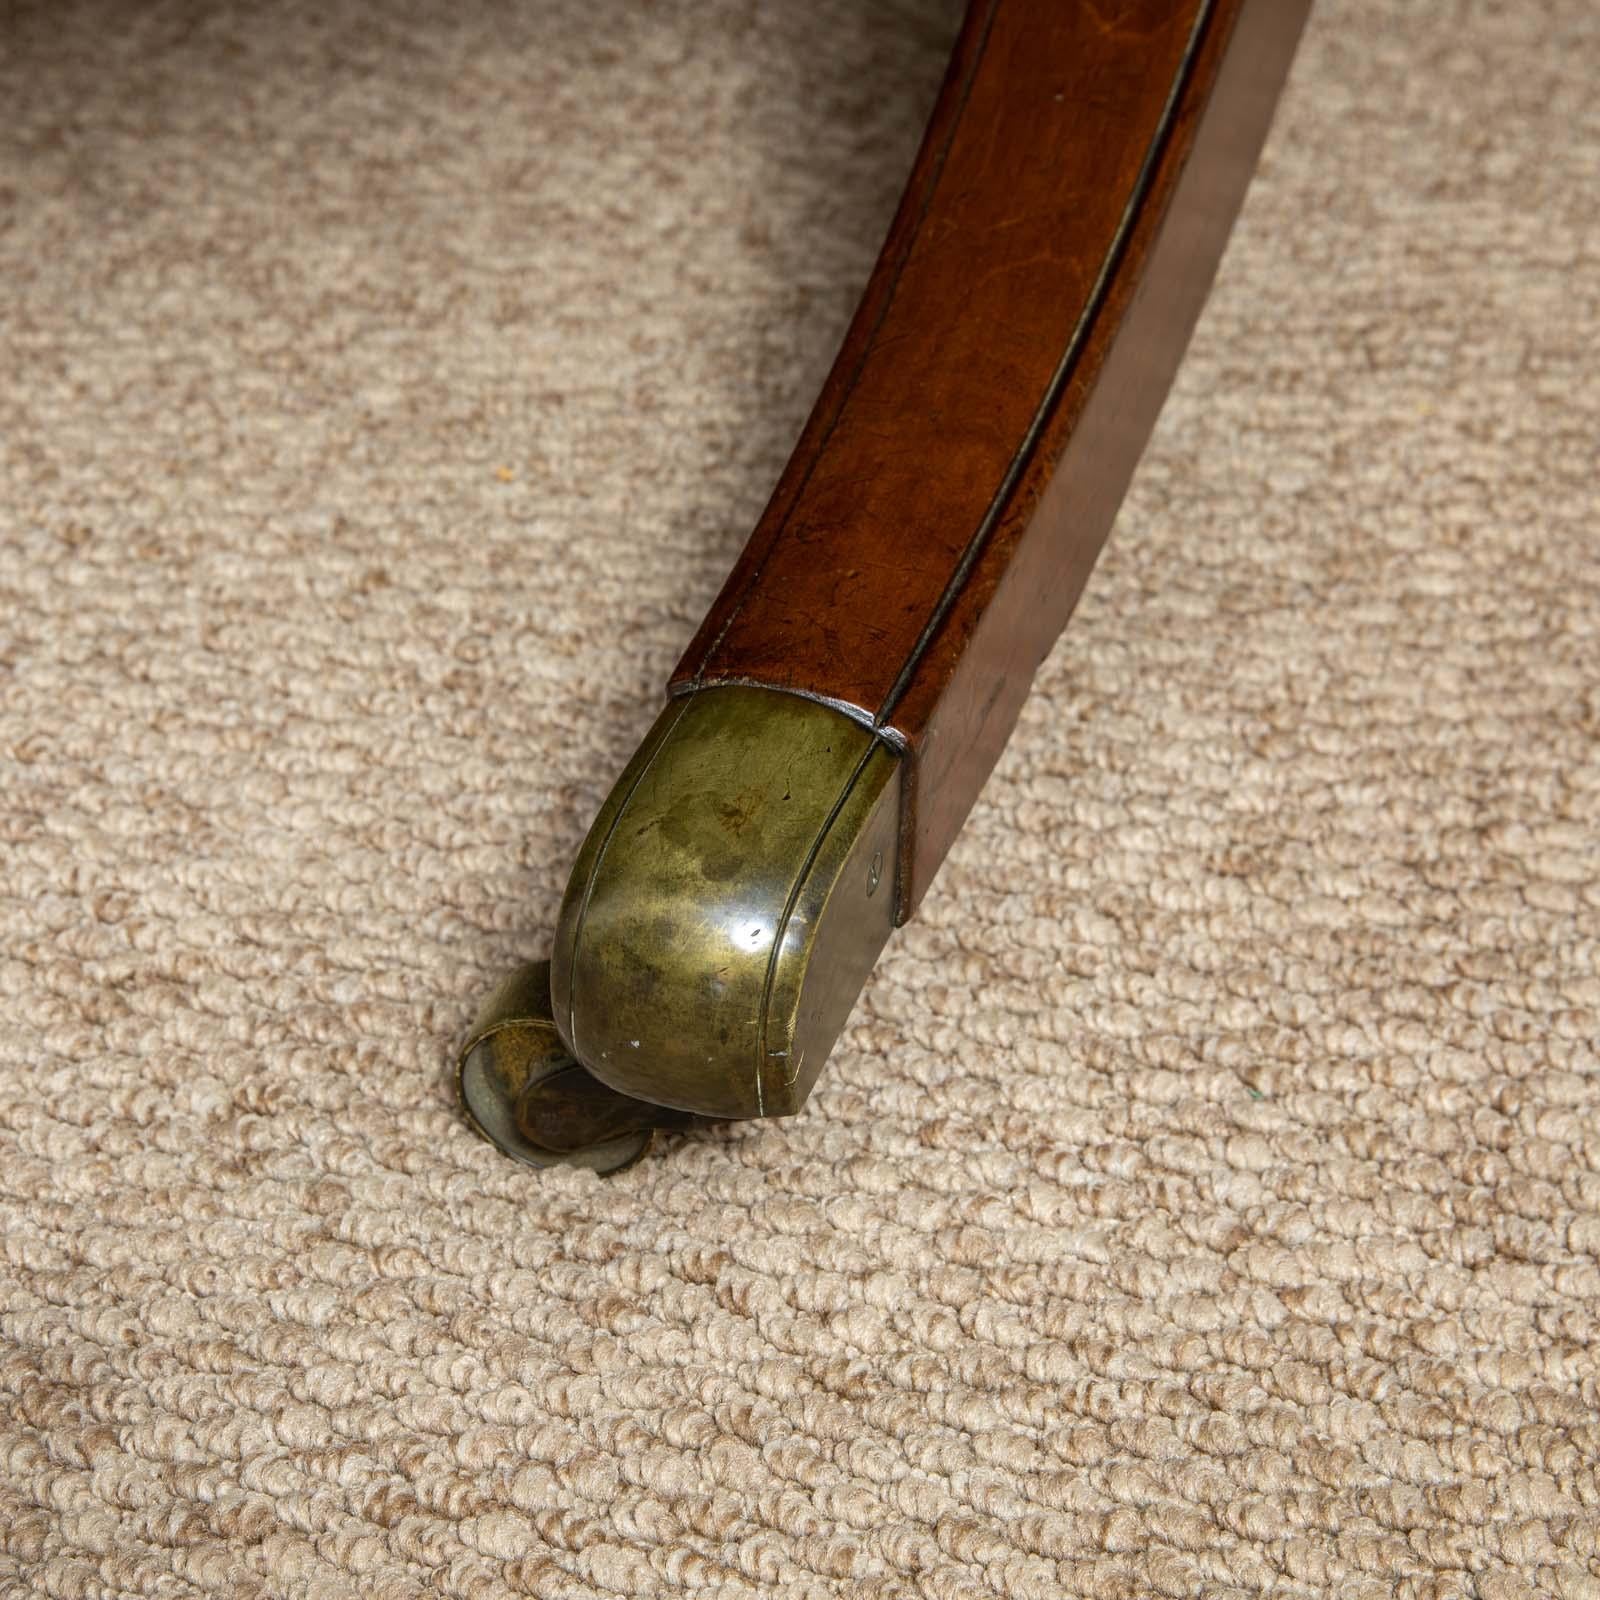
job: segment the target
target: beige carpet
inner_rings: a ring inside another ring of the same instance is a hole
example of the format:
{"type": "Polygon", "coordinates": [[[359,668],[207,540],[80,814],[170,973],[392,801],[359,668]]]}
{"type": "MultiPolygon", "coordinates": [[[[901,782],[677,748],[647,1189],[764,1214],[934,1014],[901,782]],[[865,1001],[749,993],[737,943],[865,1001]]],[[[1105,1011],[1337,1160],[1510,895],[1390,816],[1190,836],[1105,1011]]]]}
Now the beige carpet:
{"type": "Polygon", "coordinates": [[[896,939],[806,1114],[678,1140],[617,1181],[515,1169],[467,1133],[452,1104],[449,1057],[486,985],[546,942],[572,852],[782,464],[870,262],[936,82],[953,9],[908,1],[73,2],[6,11],[0,57],[0,1589],[9,1596],[744,1596],[1563,1596],[1600,1595],[1600,197],[1600,16],[1590,0],[1323,0],[1193,353],[1092,588],[920,922],[896,939]]]}

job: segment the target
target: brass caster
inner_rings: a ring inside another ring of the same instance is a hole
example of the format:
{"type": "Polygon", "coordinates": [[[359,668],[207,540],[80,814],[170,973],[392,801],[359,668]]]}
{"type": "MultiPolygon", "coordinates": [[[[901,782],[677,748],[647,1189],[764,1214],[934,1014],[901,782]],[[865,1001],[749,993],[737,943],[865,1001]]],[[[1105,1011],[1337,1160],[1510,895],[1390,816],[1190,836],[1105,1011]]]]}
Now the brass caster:
{"type": "Polygon", "coordinates": [[[894,924],[900,754],[840,711],[789,694],[732,685],[677,697],[667,707],[605,802],[575,863],[555,931],[552,960],[522,966],[488,999],[460,1056],[460,1091],[470,1120],[500,1150],[535,1167],[570,1163],[609,1173],[642,1156],[653,1130],[798,1112],[894,924]]]}
{"type": "Polygon", "coordinates": [[[553,1023],[549,962],[536,960],[515,970],[482,1007],[458,1060],[458,1086],[462,1102],[474,1129],[508,1156],[533,1167],[576,1166],[604,1175],[622,1171],[646,1154],[656,1129],[691,1126],[697,1118],[617,1093],[593,1078],[569,1053],[553,1023]]]}

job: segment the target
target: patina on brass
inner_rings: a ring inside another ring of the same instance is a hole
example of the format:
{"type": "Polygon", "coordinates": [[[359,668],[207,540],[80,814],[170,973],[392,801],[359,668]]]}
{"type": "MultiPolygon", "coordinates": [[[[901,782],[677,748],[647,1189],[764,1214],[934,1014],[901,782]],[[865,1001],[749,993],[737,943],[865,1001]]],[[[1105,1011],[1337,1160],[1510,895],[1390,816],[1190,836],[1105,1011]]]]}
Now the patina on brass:
{"type": "Polygon", "coordinates": [[[696,1119],[787,1115],[801,1108],[895,922],[901,757],[880,735],[830,706],[770,689],[726,686],[682,695],[668,704],[602,807],[576,861],[558,921],[546,997],[533,967],[488,1004],[463,1057],[461,1085],[474,1121],[494,1143],[537,1166],[563,1159],[609,1171],[642,1153],[649,1127],[681,1126],[696,1119]]]}
{"type": "Polygon", "coordinates": [[[900,756],[868,729],[830,706],[768,689],[729,686],[687,694],[669,704],[607,800],[580,851],[559,917],[552,959],[552,996],[557,1025],[572,1052],[596,1077],[621,1093],[703,1115],[732,1118],[781,1115],[799,1110],[895,922],[892,874],[898,822],[900,756]]]}

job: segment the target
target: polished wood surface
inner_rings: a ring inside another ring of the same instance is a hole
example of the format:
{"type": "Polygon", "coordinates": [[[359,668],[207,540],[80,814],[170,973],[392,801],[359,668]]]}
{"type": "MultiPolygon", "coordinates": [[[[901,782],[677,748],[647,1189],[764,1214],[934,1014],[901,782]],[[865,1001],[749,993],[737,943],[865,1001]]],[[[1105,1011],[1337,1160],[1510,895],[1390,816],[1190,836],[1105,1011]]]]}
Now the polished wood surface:
{"type": "Polygon", "coordinates": [[[737,681],[824,699],[873,727],[908,755],[901,843],[900,917],[910,915],[954,839],[1012,728],[1037,666],[1063,627],[1099,553],[1199,312],[1253,169],[1309,0],[976,0],[965,23],[921,151],[871,281],[816,407],[755,533],[672,679],[674,693],[737,681]]]}

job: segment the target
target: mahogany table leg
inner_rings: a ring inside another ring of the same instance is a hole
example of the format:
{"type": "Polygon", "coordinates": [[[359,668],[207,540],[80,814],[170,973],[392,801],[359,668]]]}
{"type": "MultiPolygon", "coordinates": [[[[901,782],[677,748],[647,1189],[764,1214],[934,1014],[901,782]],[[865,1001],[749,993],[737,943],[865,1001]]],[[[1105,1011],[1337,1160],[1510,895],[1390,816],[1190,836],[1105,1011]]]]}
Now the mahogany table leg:
{"type": "Polygon", "coordinates": [[[758,527],[672,678],[668,705],[598,816],[573,871],[548,972],[521,975],[523,1014],[500,995],[464,1058],[463,1095],[478,1126],[522,1159],[583,1159],[603,1168],[637,1152],[663,1111],[734,1118],[799,1110],[893,925],[913,913],[1009,736],[1035,671],[1079,598],[1181,358],[1259,154],[1310,0],[973,0],[906,191],[840,354],[758,527]],[[526,1024],[549,1046],[530,1092],[526,1024]],[[578,1131],[610,1137],[605,1154],[574,1154],[578,1131]],[[515,1134],[507,1110],[514,1091],[524,1096],[515,1134]]]}

